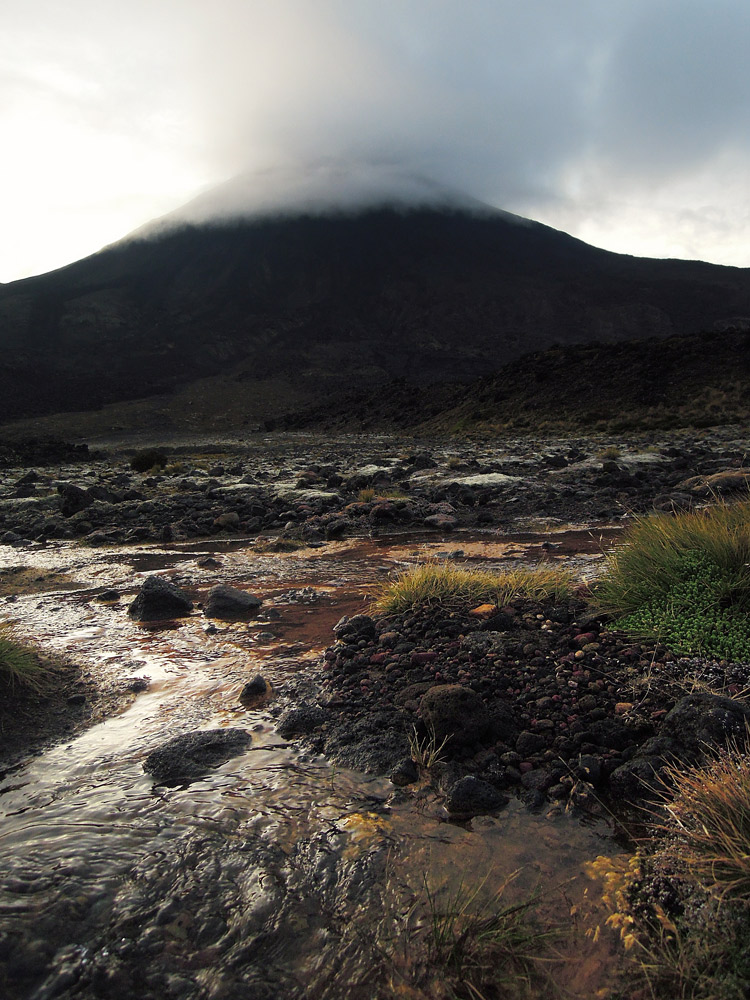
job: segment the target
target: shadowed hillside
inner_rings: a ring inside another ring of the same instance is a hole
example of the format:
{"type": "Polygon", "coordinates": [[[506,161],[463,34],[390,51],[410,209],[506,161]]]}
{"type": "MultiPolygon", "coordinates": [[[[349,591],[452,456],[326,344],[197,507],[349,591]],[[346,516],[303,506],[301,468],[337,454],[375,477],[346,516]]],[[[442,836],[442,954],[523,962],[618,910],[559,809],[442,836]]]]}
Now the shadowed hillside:
{"type": "Polygon", "coordinates": [[[445,382],[428,387],[415,388],[400,378],[374,391],[355,393],[341,400],[338,407],[322,406],[288,416],[271,425],[293,430],[315,426],[324,429],[380,429],[413,428],[428,432],[489,434],[510,430],[555,430],[562,429],[624,431],[635,429],[668,429],[680,426],[709,426],[750,420],[750,332],[724,331],[606,344],[601,343],[549,348],[512,361],[496,373],[466,385],[445,382]]]}
{"type": "Polygon", "coordinates": [[[347,391],[399,377],[416,384],[470,380],[494,372],[517,356],[552,345],[683,334],[750,313],[750,271],[696,262],[644,260],[600,251],[553,229],[503,214],[420,209],[404,212],[380,208],[353,215],[268,218],[222,226],[181,228],[151,239],[125,241],[60,270],[0,287],[0,421],[46,413],[97,408],[107,403],[171,391],[200,378],[221,374],[243,390],[249,415],[260,420],[293,408],[298,401],[335,400],[347,391]],[[274,384],[276,401],[270,409],[264,386],[274,384]]]}

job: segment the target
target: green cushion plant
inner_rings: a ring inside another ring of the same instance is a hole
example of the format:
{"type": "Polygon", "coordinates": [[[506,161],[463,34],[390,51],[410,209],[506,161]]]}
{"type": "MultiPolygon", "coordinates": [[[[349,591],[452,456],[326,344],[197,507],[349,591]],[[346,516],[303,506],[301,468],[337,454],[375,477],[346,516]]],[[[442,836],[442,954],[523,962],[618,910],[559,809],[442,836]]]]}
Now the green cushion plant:
{"type": "Polygon", "coordinates": [[[657,514],[637,519],[608,559],[608,573],[595,590],[595,600],[599,607],[613,614],[616,626],[636,636],[656,638],[676,651],[750,662],[750,501],[734,505],[719,504],[701,511],[674,515],[657,514]]]}

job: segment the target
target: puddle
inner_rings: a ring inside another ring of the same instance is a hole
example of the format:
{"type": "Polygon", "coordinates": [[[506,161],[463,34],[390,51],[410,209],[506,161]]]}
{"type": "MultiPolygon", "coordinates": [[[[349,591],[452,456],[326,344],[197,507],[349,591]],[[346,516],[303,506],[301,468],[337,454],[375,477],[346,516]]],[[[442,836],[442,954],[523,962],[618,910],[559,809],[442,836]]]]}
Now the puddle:
{"type": "MultiPolygon", "coordinates": [[[[0,607],[21,635],[94,668],[100,678],[147,678],[148,686],[126,710],[8,774],[0,784],[0,844],[5,876],[0,887],[0,956],[5,970],[4,995],[10,999],[164,995],[194,998],[373,997],[373,976],[404,983],[411,973],[406,915],[424,914],[425,879],[434,891],[477,883],[491,896],[513,871],[510,899],[542,885],[548,892],[541,905],[545,921],[570,925],[570,909],[580,904],[586,884],[583,862],[613,849],[607,825],[586,826],[568,816],[549,820],[513,803],[497,817],[477,817],[468,827],[444,823],[434,801],[396,794],[388,781],[337,769],[277,737],[268,705],[246,710],[237,700],[244,683],[260,671],[276,690],[320,656],[339,617],[365,610],[367,597],[384,577],[418,559],[459,551],[472,563],[535,559],[548,535],[507,538],[457,534],[448,541],[422,538],[354,539],[288,554],[256,554],[247,542],[124,549],[83,549],[63,544],[23,551],[23,560],[40,575],[57,571],[76,581],[78,590],[54,589],[21,595],[0,607]],[[255,620],[210,623],[199,612],[168,627],[145,628],[127,618],[127,606],[145,574],[163,572],[200,600],[218,581],[244,587],[265,600],[255,620]],[[250,749],[187,788],[155,788],[141,766],[147,754],[165,740],[190,729],[241,725],[253,734],[250,749]],[[102,605],[95,596],[108,587],[120,592],[120,601],[102,605]],[[216,556],[220,566],[200,566],[206,555],[216,556]]],[[[608,946],[583,937],[560,965],[559,978],[571,997],[594,997],[607,978],[608,946]]],[[[599,554],[590,532],[561,532],[553,538],[565,558],[599,554]]],[[[19,553],[0,546],[0,567],[19,564],[19,553]]],[[[610,544],[615,529],[604,529],[595,544],[610,544]]]]}

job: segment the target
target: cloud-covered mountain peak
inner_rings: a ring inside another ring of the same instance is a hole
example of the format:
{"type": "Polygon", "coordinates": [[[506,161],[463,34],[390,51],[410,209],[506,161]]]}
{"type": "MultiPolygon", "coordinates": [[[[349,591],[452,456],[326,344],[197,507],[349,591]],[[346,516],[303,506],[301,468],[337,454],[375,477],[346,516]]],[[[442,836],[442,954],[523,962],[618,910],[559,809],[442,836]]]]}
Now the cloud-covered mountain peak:
{"type": "Polygon", "coordinates": [[[463,211],[481,214],[501,214],[512,220],[517,217],[504,213],[472,197],[438,182],[425,175],[392,163],[330,158],[301,164],[287,164],[262,170],[244,172],[201,194],[170,214],[143,227],[136,235],[143,236],[180,224],[199,225],[268,216],[307,214],[317,215],[356,214],[364,210],[386,206],[403,210],[420,207],[463,211]]]}

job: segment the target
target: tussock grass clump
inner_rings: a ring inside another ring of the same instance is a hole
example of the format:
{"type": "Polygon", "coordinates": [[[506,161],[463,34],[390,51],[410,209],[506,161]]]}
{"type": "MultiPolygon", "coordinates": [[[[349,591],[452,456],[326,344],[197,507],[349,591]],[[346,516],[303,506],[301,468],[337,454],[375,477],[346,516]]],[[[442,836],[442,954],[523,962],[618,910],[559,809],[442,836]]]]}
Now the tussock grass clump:
{"type": "Polygon", "coordinates": [[[443,759],[443,751],[450,739],[450,735],[445,736],[442,741],[438,742],[434,727],[430,726],[427,737],[420,739],[416,727],[413,727],[412,733],[408,735],[411,760],[423,771],[428,771],[443,759]]]}
{"type": "Polygon", "coordinates": [[[500,574],[485,570],[427,562],[419,565],[403,573],[394,581],[385,585],[373,604],[373,610],[382,614],[399,613],[430,605],[467,606],[491,603],[501,606],[518,597],[542,600],[551,598],[563,600],[569,596],[572,586],[572,579],[568,573],[556,566],[511,569],[500,574]]]}
{"type": "Polygon", "coordinates": [[[41,688],[45,674],[45,668],[40,662],[35,652],[17,641],[8,625],[0,625],[0,683],[6,687],[13,687],[17,685],[37,690],[41,688]]]}
{"type": "Polygon", "coordinates": [[[409,494],[398,488],[393,487],[381,490],[377,490],[373,488],[363,488],[358,491],[358,502],[367,503],[375,501],[396,500],[406,499],[409,494]]]}
{"type": "Polygon", "coordinates": [[[649,996],[666,1000],[744,1000],[750,993],[750,954],[746,945],[750,937],[750,758],[735,745],[717,752],[713,760],[696,768],[671,768],[668,777],[673,792],[659,803],[661,818],[656,830],[657,839],[643,845],[630,860],[599,858],[591,867],[593,874],[604,880],[603,899],[612,913],[606,922],[618,931],[633,961],[632,971],[646,984],[649,996]]]}
{"type": "Polygon", "coordinates": [[[665,804],[667,818],[665,828],[672,838],[670,849],[696,880],[712,892],[750,901],[750,758],[735,746],[719,752],[714,760],[701,767],[683,770],[673,767],[668,769],[667,780],[675,786],[675,796],[665,804]]]}
{"type": "Polygon", "coordinates": [[[700,511],[672,515],[661,514],[638,518],[626,533],[623,541],[608,558],[608,573],[595,590],[595,602],[602,609],[617,617],[616,626],[635,635],[653,637],[679,651],[745,661],[750,657],[750,500],[733,505],[719,504],[700,511]]]}

